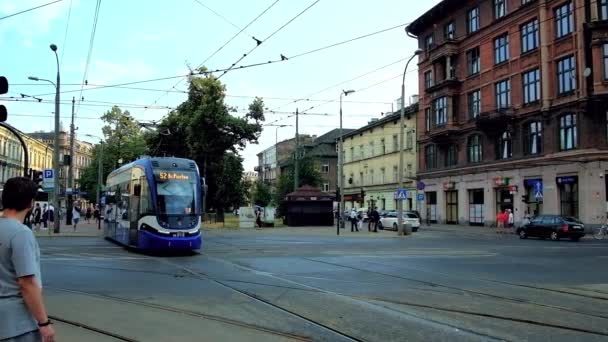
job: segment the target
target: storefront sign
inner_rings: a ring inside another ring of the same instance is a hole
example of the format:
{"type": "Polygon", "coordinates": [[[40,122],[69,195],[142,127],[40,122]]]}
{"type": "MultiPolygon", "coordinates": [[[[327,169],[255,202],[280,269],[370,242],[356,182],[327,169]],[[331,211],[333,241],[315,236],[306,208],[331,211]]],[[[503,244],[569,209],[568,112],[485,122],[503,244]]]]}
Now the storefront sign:
{"type": "Polygon", "coordinates": [[[509,185],[510,178],[506,177],[493,177],[494,187],[504,187],[509,185]]]}
{"type": "Polygon", "coordinates": [[[577,183],[578,179],[578,176],[565,176],[561,177],[557,177],[556,180],[557,184],[573,184],[577,183]]]}
{"type": "Polygon", "coordinates": [[[450,190],[455,189],[455,182],[451,181],[446,181],[448,182],[443,182],[443,189],[446,190],[450,190]]]}

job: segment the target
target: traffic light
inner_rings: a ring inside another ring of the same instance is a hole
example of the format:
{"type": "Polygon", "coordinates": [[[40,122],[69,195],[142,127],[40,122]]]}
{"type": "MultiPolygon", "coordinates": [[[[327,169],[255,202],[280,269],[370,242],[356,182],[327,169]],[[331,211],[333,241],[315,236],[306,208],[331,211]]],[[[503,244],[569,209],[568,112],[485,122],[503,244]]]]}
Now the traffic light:
{"type": "Polygon", "coordinates": [[[43,172],[41,171],[32,170],[31,175],[32,175],[32,179],[36,184],[40,185],[43,181],[43,172]]]}
{"type": "MultiPolygon", "coordinates": [[[[5,94],[8,92],[8,81],[5,76],[0,76],[0,95],[5,94]]],[[[0,122],[5,122],[7,119],[7,110],[5,106],[0,104],[0,122]]]]}
{"type": "Polygon", "coordinates": [[[528,195],[523,195],[522,198],[522,202],[527,203],[528,203],[529,197],[528,195]]]}

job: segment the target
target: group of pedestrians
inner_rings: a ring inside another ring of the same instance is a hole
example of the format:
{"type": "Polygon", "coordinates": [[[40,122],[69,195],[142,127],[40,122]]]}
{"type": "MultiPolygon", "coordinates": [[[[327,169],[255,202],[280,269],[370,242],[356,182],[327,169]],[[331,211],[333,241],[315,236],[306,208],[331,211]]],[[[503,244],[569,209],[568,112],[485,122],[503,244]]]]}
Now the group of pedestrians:
{"type": "Polygon", "coordinates": [[[55,218],[55,210],[52,204],[47,205],[46,202],[41,208],[40,203],[36,203],[34,208],[28,216],[25,223],[31,228],[33,227],[36,231],[43,230],[47,230],[49,223],[53,225],[55,218]]]}
{"type": "Polygon", "coordinates": [[[496,216],[497,227],[496,234],[508,234],[513,232],[514,222],[514,217],[513,213],[511,209],[505,209],[505,210],[498,212],[496,216]]]}
{"type": "MultiPolygon", "coordinates": [[[[363,217],[362,212],[359,212],[353,207],[348,217],[351,223],[351,232],[359,232],[360,229],[362,229],[364,220],[363,217]]],[[[368,232],[378,232],[377,227],[378,229],[378,224],[380,216],[376,206],[373,210],[369,209],[367,213],[368,221],[368,232]]]]}

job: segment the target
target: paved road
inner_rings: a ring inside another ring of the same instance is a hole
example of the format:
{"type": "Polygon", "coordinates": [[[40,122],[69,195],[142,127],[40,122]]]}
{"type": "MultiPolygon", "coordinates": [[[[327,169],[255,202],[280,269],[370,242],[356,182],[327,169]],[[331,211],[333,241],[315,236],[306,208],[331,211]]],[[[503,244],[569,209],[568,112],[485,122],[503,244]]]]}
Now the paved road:
{"type": "Polygon", "coordinates": [[[300,230],[275,229],[271,230],[207,231],[203,254],[191,256],[148,256],[129,251],[97,238],[73,237],[41,239],[45,292],[51,315],[62,322],[56,328],[64,341],[391,341],[608,341],[608,242],[586,239],[578,243],[563,241],[520,240],[514,236],[477,235],[424,229],[410,237],[398,238],[391,233],[372,234],[344,232],[339,238],[322,231],[307,232],[300,230]]]}

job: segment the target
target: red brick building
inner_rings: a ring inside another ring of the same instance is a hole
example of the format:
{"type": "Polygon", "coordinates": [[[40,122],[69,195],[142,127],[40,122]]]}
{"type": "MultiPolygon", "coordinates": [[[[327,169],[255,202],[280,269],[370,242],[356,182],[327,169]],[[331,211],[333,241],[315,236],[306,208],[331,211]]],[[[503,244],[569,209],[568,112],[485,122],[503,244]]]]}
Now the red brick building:
{"type": "Polygon", "coordinates": [[[497,211],[508,208],[514,210],[516,222],[526,213],[554,213],[579,217],[586,223],[600,223],[606,221],[606,180],[604,175],[608,169],[607,111],[608,107],[608,0],[486,0],[482,1],[444,0],[407,27],[408,34],[417,40],[424,51],[419,60],[419,80],[420,110],[417,123],[419,166],[418,176],[425,185],[426,199],[422,214],[431,220],[443,223],[494,224],[497,211]]]}

